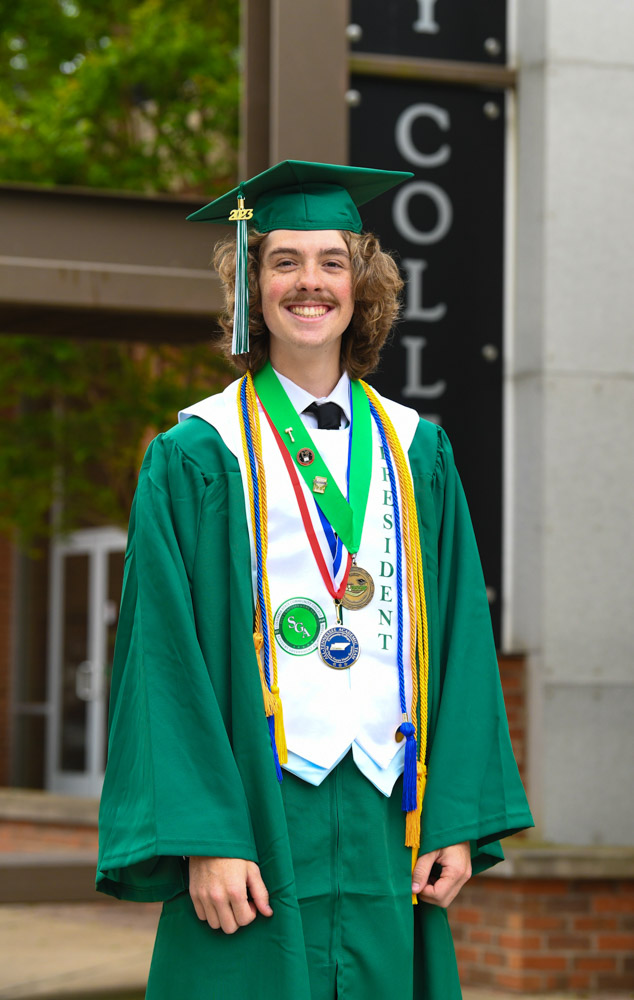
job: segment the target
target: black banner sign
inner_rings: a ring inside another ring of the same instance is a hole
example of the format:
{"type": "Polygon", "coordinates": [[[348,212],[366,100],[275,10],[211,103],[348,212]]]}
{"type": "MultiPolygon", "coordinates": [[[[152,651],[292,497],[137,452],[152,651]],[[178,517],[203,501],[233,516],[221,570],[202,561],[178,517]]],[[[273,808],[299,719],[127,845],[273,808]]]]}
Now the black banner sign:
{"type": "Polygon", "coordinates": [[[382,54],[392,54],[442,60],[455,60],[501,64],[506,63],[506,0],[405,0],[351,0],[351,22],[358,27],[350,32],[352,51],[382,54]]]}
{"type": "Polygon", "coordinates": [[[483,562],[496,634],[499,639],[501,579],[502,472],[502,360],[505,97],[502,92],[355,77],[351,85],[359,94],[359,104],[351,109],[351,164],[414,171],[414,178],[361,209],[365,229],[377,232],[384,247],[396,250],[406,284],[403,313],[393,345],[385,350],[381,371],[369,379],[381,392],[418,410],[424,416],[443,425],[452,442],[470,506],[483,562]]]}

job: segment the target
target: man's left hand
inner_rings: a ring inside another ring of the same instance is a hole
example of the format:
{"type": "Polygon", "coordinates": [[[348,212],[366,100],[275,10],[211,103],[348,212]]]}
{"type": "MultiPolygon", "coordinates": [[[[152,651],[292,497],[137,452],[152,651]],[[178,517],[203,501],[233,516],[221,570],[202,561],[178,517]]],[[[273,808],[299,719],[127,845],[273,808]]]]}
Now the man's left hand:
{"type": "Polygon", "coordinates": [[[469,842],[466,842],[447,847],[419,856],[414,869],[412,880],[412,892],[418,895],[420,901],[427,902],[445,908],[453,901],[462,887],[468,880],[472,874],[469,842]],[[441,866],[442,871],[436,880],[428,881],[434,862],[441,866]]]}

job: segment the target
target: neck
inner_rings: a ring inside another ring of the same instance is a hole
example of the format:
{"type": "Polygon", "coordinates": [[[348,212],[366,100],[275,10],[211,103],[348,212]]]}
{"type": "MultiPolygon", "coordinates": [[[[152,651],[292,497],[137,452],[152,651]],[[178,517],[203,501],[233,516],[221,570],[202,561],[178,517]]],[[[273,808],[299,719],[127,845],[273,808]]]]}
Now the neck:
{"type": "Polygon", "coordinates": [[[276,352],[271,352],[270,361],[275,370],[291,380],[297,385],[317,398],[321,398],[329,395],[337,384],[341,376],[339,353],[331,357],[317,357],[308,359],[304,357],[299,360],[287,355],[281,356],[276,352]]]}

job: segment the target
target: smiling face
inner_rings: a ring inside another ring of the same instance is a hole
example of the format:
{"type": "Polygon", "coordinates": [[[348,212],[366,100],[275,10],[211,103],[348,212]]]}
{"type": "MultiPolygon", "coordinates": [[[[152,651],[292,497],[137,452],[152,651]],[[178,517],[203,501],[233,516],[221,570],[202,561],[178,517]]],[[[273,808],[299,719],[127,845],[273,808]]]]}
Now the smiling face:
{"type": "Polygon", "coordinates": [[[351,320],[354,307],[350,254],[342,234],[337,230],[307,231],[275,230],[268,234],[260,250],[259,282],[263,317],[270,334],[269,356],[276,370],[286,373],[310,358],[318,358],[322,361],[336,363],[338,370],[341,339],[351,320]]]}

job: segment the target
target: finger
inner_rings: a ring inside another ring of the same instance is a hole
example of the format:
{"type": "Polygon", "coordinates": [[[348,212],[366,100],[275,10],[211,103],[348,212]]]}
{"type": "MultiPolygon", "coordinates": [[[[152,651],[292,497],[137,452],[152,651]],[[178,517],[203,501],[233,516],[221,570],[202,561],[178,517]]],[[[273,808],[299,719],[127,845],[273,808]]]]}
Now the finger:
{"type": "Polygon", "coordinates": [[[203,921],[207,920],[207,916],[203,905],[198,896],[193,894],[190,892],[191,899],[197,916],[199,920],[203,921]]]}
{"type": "Polygon", "coordinates": [[[426,901],[442,907],[448,907],[467,880],[465,876],[452,870],[443,869],[443,872],[435,884],[427,884],[420,893],[421,897],[426,901]]]}
{"type": "Polygon", "coordinates": [[[228,893],[229,897],[229,901],[235,922],[239,927],[246,926],[254,920],[256,914],[255,907],[248,902],[246,884],[243,884],[229,889],[228,893]]]}
{"type": "Polygon", "coordinates": [[[428,882],[423,888],[420,894],[423,899],[436,905],[440,906],[444,906],[448,905],[448,898],[454,885],[455,880],[455,876],[444,867],[436,882],[428,882]]]}
{"type": "Polygon", "coordinates": [[[216,909],[214,905],[211,901],[207,901],[204,910],[206,920],[211,929],[218,930],[221,926],[219,917],[216,909]]]}
{"type": "Polygon", "coordinates": [[[439,906],[443,905],[438,897],[434,886],[427,885],[418,894],[418,900],[432,905],[439,906]]]}
{"type": "Polygon", "coordinates": [[[437,857],[438,852],[432,852],[420,856],[417,860],[412,876],[412,893],[418,893],[427,885],[432,866],[437,857]]]}
{"type": "Polygon", "coordinates": [[[233,934],[238,930],[239,926],[235,919],[233,910],[228,900],[221,901],[217,901],[213,904],[215,908],[219,922],[220,929],[227,934],[233,934]]]}
{"type": "Polygon", "coordinates": [[[269,902],[269,894],[266,886],[263,880],[258,865],[254,865],[249,867],[247,878],[247,886],[255,906],[260,913],[266,916],[271,916],[273,912],[269,902]]]}

